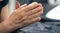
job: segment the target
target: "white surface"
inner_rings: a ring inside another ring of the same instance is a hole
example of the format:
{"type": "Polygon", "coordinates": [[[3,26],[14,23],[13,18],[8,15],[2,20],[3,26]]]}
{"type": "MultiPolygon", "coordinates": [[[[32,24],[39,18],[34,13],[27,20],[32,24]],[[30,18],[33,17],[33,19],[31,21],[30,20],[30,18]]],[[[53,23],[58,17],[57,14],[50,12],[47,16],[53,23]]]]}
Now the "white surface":
{"type": "Polygon", "coordinates": [[[48,0],[48,3],[51,5],[56,5],[60,4],[60,0],[48,0]]]}
{"type": "Polygon", "coordinates": [[[8,9],[9,12],[8,13],[9,15],[13,12],[15,8],[16,0],[9,0],[9,11],[8,9]]]}
{"type": "Polygon", "coordinates": [[[60,20],[60,5],[58,5],[58,6],[51,10],[46,14],[46,17],[53,19],[60,20]]]}

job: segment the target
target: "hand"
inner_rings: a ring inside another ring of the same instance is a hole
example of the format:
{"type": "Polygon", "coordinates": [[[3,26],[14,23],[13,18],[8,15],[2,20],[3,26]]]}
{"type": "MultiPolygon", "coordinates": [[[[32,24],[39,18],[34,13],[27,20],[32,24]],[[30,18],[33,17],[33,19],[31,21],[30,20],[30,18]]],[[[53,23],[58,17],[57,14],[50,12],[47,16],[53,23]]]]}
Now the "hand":
{"type": "Polygon", "coordinates": [[[16,29],[21,28],[33,23],[41,20],[41,18],[39,16],[43,13],[43,9],[42,5],[35,2],[29,5],[26,5],[26,4],[15,10],[9,17],[6,21],[2,23],[5,28],[4,29],[5,33],[6,31],[11,32],[16,29]]]}
{"type": "MultiPolygon", "coordinates": [[[[8,14],[8,5],[6,5],[6,6],[2,8],[1,17],[1,21],[3,21],[7,19],[9,15],[8,14]]],[[[17,0],[16,3],[16,9],[20,7],[20,4],[17,0]]]]}

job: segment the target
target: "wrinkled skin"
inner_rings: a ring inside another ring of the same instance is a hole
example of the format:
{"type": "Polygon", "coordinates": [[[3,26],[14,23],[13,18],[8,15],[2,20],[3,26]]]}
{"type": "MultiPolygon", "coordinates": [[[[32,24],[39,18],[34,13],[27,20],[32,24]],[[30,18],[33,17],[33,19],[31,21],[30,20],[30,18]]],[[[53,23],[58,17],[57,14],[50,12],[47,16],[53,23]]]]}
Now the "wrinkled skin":
{"type": "Polygon", "coordinates": [[[19,28],[22,28],[26,26],[36,22],[41,20],[41,18],[39,16],[43,13],[43,9],[42,5],[36,2],[33,2],[33,3],[29,5],[25,4],[20,6],[21,5],[17,2],[16,8],[12,14],[8,17],[8,13],[7,15],[8,11],[8,5],[2,8],[1,17],[2,15],[1,19],[2,17],[2,22],[0,24],[0,33],[9,33],[19,28]]]}

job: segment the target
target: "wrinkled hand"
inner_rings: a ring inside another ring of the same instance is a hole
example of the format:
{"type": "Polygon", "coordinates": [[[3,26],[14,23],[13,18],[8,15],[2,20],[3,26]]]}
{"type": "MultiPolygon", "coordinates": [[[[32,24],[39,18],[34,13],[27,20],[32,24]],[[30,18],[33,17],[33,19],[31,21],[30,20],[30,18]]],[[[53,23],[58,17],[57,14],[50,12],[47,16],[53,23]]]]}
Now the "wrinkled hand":
{"type": "MultiPolygon", "coordinates": [[[[9,6],[7,4],[6,6],[2,8],[1,17],[1,21],[3,21],[7,19],[9,15],[8,14],[9,10],[8,12],[8,8],[9,6]]],[[[16,3],[16,9],[20,7],[20,4],[17,0],[16,3]]]]}
{"type": "Polygon", "coordinates": [[[18,28],[21,28],[33,23],[41,20],[41,18],[39,16],[43,13],[43,9],[42,5],[35,2],[31,3],[33,4],[28,5],[24,4],[26,5],[23,5],[14,11],[5,22],[2,23],[4,24],[3,27],[5,26],[5,30],[4,28],[5,32],[7,31],[10,32],[18,28]]]}

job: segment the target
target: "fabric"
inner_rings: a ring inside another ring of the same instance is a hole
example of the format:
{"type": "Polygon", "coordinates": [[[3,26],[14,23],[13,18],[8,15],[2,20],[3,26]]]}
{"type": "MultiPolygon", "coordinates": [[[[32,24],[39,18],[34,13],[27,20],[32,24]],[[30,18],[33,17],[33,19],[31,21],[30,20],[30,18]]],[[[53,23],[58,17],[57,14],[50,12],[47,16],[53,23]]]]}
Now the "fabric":
{"type": "Polygon", "coordinates": [[[0,2],[0,14],[1,12],[2,7],[4,7],[8,2],[8,0],[2,0],[4,1],[0,2]]]}

